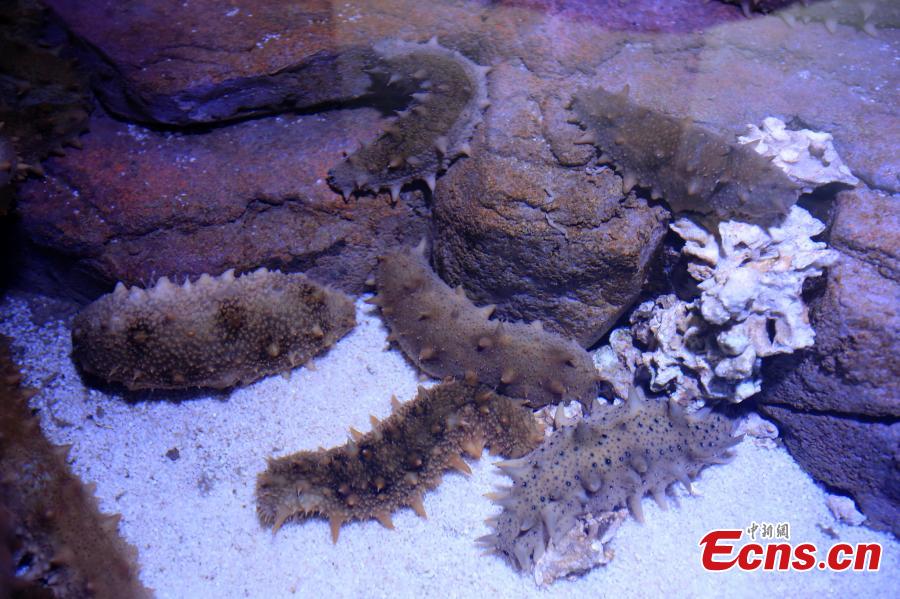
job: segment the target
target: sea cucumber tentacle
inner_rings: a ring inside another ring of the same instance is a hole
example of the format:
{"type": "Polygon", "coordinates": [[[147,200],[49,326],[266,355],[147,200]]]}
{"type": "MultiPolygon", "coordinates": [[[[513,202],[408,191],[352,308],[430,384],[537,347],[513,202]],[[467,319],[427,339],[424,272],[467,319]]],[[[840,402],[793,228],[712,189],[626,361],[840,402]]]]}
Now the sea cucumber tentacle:
{"type": "Polygon", "coordinates": [[[574,95],[572,106],[577,120],[588,132],[575,143],[593,144],[603,151],[621,172],[626,192],[634,185],[650,188],[653,198],[662,197],[675,212],[690,211],[719,220],[737,219],[757,223],[770,224],[784,216],[800,195],[800,188],[768,159],[756,153],[752,147],[732,141],[699,125],[689,118],[679,119],[637,104],[630,99],[627,86],[618,94],[600,88],[579,91],[574,95]]]}
{"type": "Polygon", "coordinates": [[[520,459],[501,463],[500,467],[514,481],[510,490],[493,496],[503,512],[490,520],[496,530],[478,541],[486,547],[503,555],[517,568],[531,570],[546,548],[548,539],[560,540],[574,524],[577,518],[589,512],[598,514],[627,506],[638,521],[642,520],[641,500],[648,493],[663,505],[666,490],[677,481],[690,488],[691,481],[706,464],[722,463],[731,457],[725,451],[741,439],[732,435],[733,421],[719,414],[687,415],[673,402],[640,400],[635,390],[627,403],[599,410],[574,426],[559,429],[534,451],[520,459]]]}
{"type": "Polygon", "coordinates": [[[413,250],[393,253],[380,258],[375,278],[377,295],[369,301],[379,307],[390,332],[390,337],[417,367],[435,377],[471,377],[507,395],[525,400],[530,406],[537,407],[559,401],[576,399],[589,409],[597,394],[598,373],[588,353],[574,341],[543,329],[540,323],[505,322],[491,319],[494,306],[476,307],[465,295],[461,287],[453,290],[434,273],[426,260],[424,242],[413,250]]]}
{"type": "Polygon", "coordinates": [[[194,387],[226,388],[296,367],[331,346],[355,326],[355,309],[352,300],[342,293],[320,285],[301,275],[261,269],[238,277],[230,270],[217,277],[204,276],[177,286],[164,276],[150,289],[127,288],[120,283],[113,292],[100,298],[82,310],[76,318],[72,330],[73,358],[84,372],[133,389],[174,389],[194,387]]]}
{"type": "Polygon", "coordinates": [[[488,106],[486,76],[490,68],[477,65],[458,52],[442,46],[434,39],[423,44],[394,40],[385,40],[374,44],[374,50],[384,65],[375,68],[372,76],[386,77],[388,87],[403,87],[411,90],[411,104],[388,123],[383,134],[371,144],[364,146],[330,171],[329,183],[347,198],[355,191],[372,191],[389,190],[395,202],[401,187],[416,180],[423,180],[433,189],[436,176],[456,158],[470,153],[469,142],[476,126],[481,122],[483,110],[488,106]]]}
{"type": "Polygon", "coordinates": [[[319,516],[329,519],[335,543],[342,524],[346,521],[376,519],[388,528],[392,528],[391,514],[402,507],[411,507],[424,518],[423,494],[438,485],[445,470],[453,468],[468,474],[469,467],[461,457],[462,452],[478,459],[487,444],[493,452],[512,457],[524,455],[544,439],[542,428],[531,412],[518,401],[497,394],[487,388],[459,381],[446,381],[430,389],[421,388],[413,401],[395,405],[393,414],[381,422],[373,417],[373,430],[365,434],[351,429],[351,439],[345,444],[328,450],[304,451],[269,461],[267,470],[259,475],[257,483],[258,516],[263,524],[277,530],[287,521],[319,516]]]}

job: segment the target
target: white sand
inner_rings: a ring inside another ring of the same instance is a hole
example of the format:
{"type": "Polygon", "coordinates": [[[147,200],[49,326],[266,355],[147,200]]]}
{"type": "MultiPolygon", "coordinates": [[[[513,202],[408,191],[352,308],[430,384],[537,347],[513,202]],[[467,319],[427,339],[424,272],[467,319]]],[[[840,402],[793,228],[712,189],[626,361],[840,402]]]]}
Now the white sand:
{"type": "Polygon", "coordinates": [[[34,399],[46,433],[55,443],[72,443],[72,469],[86,481],[95,482],[102,509],[123,514],[120,532],[139,549],[143,581],[162,597],[479,597],[674,596],[892,596],[900,586],[900,545],[885,533],[837,524],[825,505],[825,494],[782,449],[763,449],[745,440],[732,464],[706,469],[697,484],[700,497],[682,497],[680,508],[662,512],[652,501],[644,500],[645,525],[626,521],[613,543],[616,559],[576,581],[561,581],[544,592],[497,557],[482,557],[472,540],[488,532],[482,520],[499,510],[481,495],[506,481],[487,456],[473,465],[472,477],[449,473],[439,488],[425,496],[428,521],[405,509],[394,516],[396,531],[388,531],[375,522],[349,524],[342,529],[340,543],[332,545],[326,521],[287,525],[275,536],[260,527],[255,515],[254,483],[268,456],[343,443],[348,426],[369,430],[368,415],[387,416],[392,392],[405,401],[414,396],[418,376],[396,350],[384,351],[386,331],[360,302],[358,309],[359,326],[310,369],[297,369],[289,379],[277,375],[225,396],[198,396],[171,403],[162,394],[146,395],[135,401],[85,388],[69,359],[69,330],[59,321],[35,327],[25,301],[7,297],[0,306],[0,332],[15,338],[16,355],[30,384],[43,389],[34,399]],[[881,542],[885,550],[880,572],[705,573],[700,566],[698,540],[715,528],[744,528],[752,522],[790,522],[792,542],[812,542],[823,548],[835,543],[818,526],[832,527],[843,542],[881,542]],[[165,453],[176,447],[181,457],[173,461],[165,453]]]}

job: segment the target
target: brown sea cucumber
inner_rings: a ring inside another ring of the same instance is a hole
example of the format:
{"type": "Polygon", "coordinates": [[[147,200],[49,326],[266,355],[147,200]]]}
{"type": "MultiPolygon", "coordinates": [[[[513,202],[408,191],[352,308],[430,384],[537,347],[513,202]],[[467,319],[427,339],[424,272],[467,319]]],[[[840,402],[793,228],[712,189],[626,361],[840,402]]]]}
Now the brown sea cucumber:
{"type": "Polygon", "coordinates": [[[0,596],[21,597],[55,597],[140,598],[152,595],[138,580],[135,549],[123,541],[117,531],[119,515],[102,515],[90,489],[74,476],[66,463],[67,447],[51,445],[41,432],[40,425],[28,403],[35,391],[21,386],[22,377],[10,356],[8,339],[0,335],[0,596]]]}
{"type": "Polygon", "coordinates": [[[576,119],[587,131],[576,143],[594,144],[608,155],[600,160],[611,161],[621,171],[626,192],[636,185],[650,188],[653,199],[663,198],[675,212],[690,211],[719,220],[737,219],[766,225],[782,217],[799,197],[799,187],[765,157],[758,154],[750,146],[731,141],[699,125],[689,118],[680,119],[639,105],[630,100],[627,85],[620,94],[599,88],[579,91],[574,96],[572,104],[576,119]]]}
{"type": "Polygon", "coordinates": [[[384,65],[370,70],[374,77],[385,78],[388,86],[409,88],[413,103],[388,122],[383,135],[370,144],[363,147],[329,172],[329,183],[346,197],[355,191],[388,189],[396,202],[401,187],[416,180],[424,180],[433,191],[436,175],[448,166],[454,158],[470,154],[469,141],[488,103],[485,77],[490,68],[477,65],[458,52],[444,47],[434,38],[423,44],[388,39],[375,44],[374,49],[384,65]]]}
{"type": "Polygon", "coordinates": [[[288,520],[322,516],[330,520],[333,541],[337,541],[340,528],[346,521],[376,519],[387,528],[393,528],[391,513],[407,505],[425,518],[422,494],[438,485],[445,470],[453,468],[469,474],[470,469],[460,455],[464,451],[477,460],[487,444],[496,455],[520,456],[532,450],[543,438],[542,428],[529,410],[519,402],[469,382],[447,381],[430,389],[420,388],[415,400],[401,404],[393,398],[394,412],[382,422],[372,416],[373,430],[366,434],[350,429],[352,438],[344,445],[327,450],[305,451],[269,461],[268,469],[259,475],[257,485],[258,514],[263,523],[277,530],[288,520]]]}
{"type": "Polygon", "coordinates": [[[598,374],[588,353],[574,341],[543,329],[540,323],[504,322],[490,319],[495,306],[476,307],[459,287],[454,291],[435,274],[426,260],[424,240],[417,248],[386,255],[380,259],[375,278],[377,295],[368,301],[378,306],[390,332],[389,339],[396,342],[404,353],[423,371],[438,378],[471,376],[509,396],[523,399],[534,408],[553,402],[576,399],[588,409],[597,395],[598,374]]]}
{"type": "Polygon", "coordinates": [[[667,488],[679,481],[690,489],[691,481],[705,465],[726,462],[730,457],[725,451],[741,440],[732,436],[733,421],[719,414],[686,415],[676,403],[642,399],[634,389],[627,403],[599,410],[574,426],[559,429],[536,450],[520,459],[504,462],[499,465],[513,481],[512,487],[490,496],[505,509],[487,522],[495,528],[494,533],[481,538],[479,542],[509,559],[515,568],[530,570],[546,548],[548,539],[559,540],[574,524],[577,518],[589,512],[598,515],[627,505],[637,520],[642,521],[641,499],[648,493],[664,508],[667,488]]]}
{"type": "Polygon", "coordinates": [[[73,358],[84,372],[134,389],[173,389],[195,387],[223,388],[249,383],[264,376],[288,370],[304,363],[333,344],[355,326],[354,303],[342,293],[320,285],[301,275],[260,269],[236,278],[231,270],[217,277],[202,275],[197,281],[176,285],[163,276],[151,289],[127,288],[120,283],[113,292],[100,298],[79,313],[72,328],[73,358]]]}

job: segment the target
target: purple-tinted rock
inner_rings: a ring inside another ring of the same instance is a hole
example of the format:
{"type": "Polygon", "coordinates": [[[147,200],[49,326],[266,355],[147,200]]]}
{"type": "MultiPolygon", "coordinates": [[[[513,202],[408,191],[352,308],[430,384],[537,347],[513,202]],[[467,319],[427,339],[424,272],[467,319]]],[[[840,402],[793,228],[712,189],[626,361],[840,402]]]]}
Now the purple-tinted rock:
{"type": "Polygon", "coordinates": [[[874,526],[900,532],[900,457],[898,439],[900,435],[900,346],[900,227],[897,198],[865,189],[838,193],[830,244],[841,253],[839,262],[829,270],[826,288],[810,302],[810,321],[816,332],[815,346],[799,354],[769,358],[763,365],[763,410],[783,426],[785,442],[794,456],[816,479],[852,495],[874,526]]]}
{"type": "Polygon", "coordinates": [[[900,417],[900,321],[900,215],[897,198],[876,192],[853,190],[839,193],[836,203],[836,214],[831,233],[831,245],[841,253],[840,261],[829,270],[826,289],[810,303],[810,320],[816,332],[815,346],[799,354],[774,357],[765,362],[763,402],[788,405],[796,410],[850,414],[877,417],[900,417]]]}
{"type": "Polygon", "coordinates": [[[243,271],[263,265],[302,272],[351,292],[360,292],[377,256],[398,243],[418,241],[427,229],[428,211],[419,192],[410,192],[394,207],[382,196],[365,196],[345,203],[325,182],[328,169],[357,144],[344,133],[349,129],[363,136],[374,134],[379,118],[373,110],[361,109],[319,115],[271,117],[192,134],[160,133],[98,115],[92,119],[90,133],[82,137],[83,148],[49,161],[47,178],[29,181],[23,188],[19,207],[25,229],[33,241],[72,256],[78,264],[110,283],[118,279],[130,284],[144,284],[158,277],[218,273],[232,267],[243,271]]]}
{"type": "Polygon", "coordinates": [[[838,415],[798,412],[784,407],[771,405],[762,407],[761,412],[778,422],[786,444],[793,457],[816,479],[823,482],[831,489],[852,495],[860,509],[867,517],[865,524],[879,530],[888,530],[900,538],[900,440],[900,422],[887,423],[863,421],[838,415]]]}
{"type": "Polygon", "coordinates": [[[695,0],[591,1],[507,1],[493,4],[421,2],[417,0],[383,0],[336,5],[326,0],[242,0],[224,5],[214,0],[141,0],[84,2],[50,0],[46,2],[91,50],[83,55],[95,72],[94,84],[109,109],[134,120],[176,124],[208,122],[294,107],[306,107],[357,96],[365,92],[369,80],[360,71],[367,59],[366,47],[377,39],[391,37],[426,39],[431,36],[487,38],[507,56],[520,54],[522,33],[548,22],[558,22],[566,28],[596,31],[689,32],[739,18],[735,10],[718,4],[700,5],[695,0]]]}
{"type": "MultiPolygon", "coordinates": [[[[157,274],[247,267],[261,263],[293,269],[334,268],[327,278],[354,290],[377,247],[422,230],[426,210],[418,192],[410,192],[393,211],[369,196],[347,206],[318,180],[357,142],[372,139],[379,116],[329,102],[359,97],[370,81],[361,70],[369,43],[385,37],[424,40],[434,35],[478,62],[496,66],[488,81],[490,99],[488,151],[542,178],[589,164],[593,150],[570,143],[578,128],[566,123],[565,103],[578,86],[631,87],[635,98],[646,105],[693,117],[726,134],[742,132],[743,125],[773,115],[834,133],[836,147],[852,170],[873,187],[898,190],[895,127],[892,42],[897,30],[884,30],[878,40],[845,27],[832,35],[819,25],[789,27],[777,18],[744,19],[735,7],[691,0],[507,1],[495,3],[425,3],[414,0],[392,0],[336,5],[326,1],[242,0],[225,5],[212,1],[139,0],[87,2],[48,0],[55,13],[85,44],[83,64],[93,72],[93,83],[107,107],[131,119],[179,124],[234,119],[294,107],[329,108],[319,116],[268,118],[169,135],[133,128],[140,136],[118,135],[108,152],[101,151],[113,127],[96,117],[93,147],[47,163],[48,181],[27,184],[21,210],[30,235],[41,244],[75,258],[79,266],[105,279],[144,280],[157,274]],[[174,162],[178,149],[196,148],[207,160],[200,169],[174,162]]],[[[495,176],[495,189],[507,184],[495,176]]]]}

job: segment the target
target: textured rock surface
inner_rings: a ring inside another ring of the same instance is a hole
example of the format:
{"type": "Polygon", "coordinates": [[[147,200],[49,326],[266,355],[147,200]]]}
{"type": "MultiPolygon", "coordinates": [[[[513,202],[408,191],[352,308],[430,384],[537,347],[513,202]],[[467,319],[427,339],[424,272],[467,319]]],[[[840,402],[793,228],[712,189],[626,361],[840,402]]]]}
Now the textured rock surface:
{"type": "MultiPolygon", "coordinates": [[[[831,34],[818,23],[790,27],[777,17],[742,18],[739,7],[690,0],[581,2],[425,3],[403,0],[335,5],[329,2],[243,1],[223,6],[210,0],[186,3],[167,0],[83,3],[51,0],[52,8],[98,55],[82,57],[106,106],[130,118],[168,123],[207,122],[299,107],[309,110],[333,99],[358,97],[369,82],[357,69],[366,59],[364,44],[387,36],[423,41],[436,34],[443,44],[496,69],[489,77],[488,146],[498,158],[525,162],[491,175],[497,188],[525,187],[520,178],[559,180],[561,187],[582,190],[557,166],[583,167],[591,157],[591,149],[571,143],[578,133],[562,108],[574,88],[601,85],[614,90],[629,82],[637,102],[689,115],[722,134],[734,134],[769,115],[834,134],[836,148],[852,170],[870,185],[897,191],[895,88],[890,82],[897,30],[880,29],[878,40],[846,26],[831,34]]],[[[178,136],[95,122],[85,152],[47,162],[48,182],[28,182],[22,209],[31,239],[76,258],[76,266],[109,281],[117,277],[136,284],[157,276],[266,266],[309,271],[316,277],[355,292],[372,265],[371,257],[398,239],[412,244],[422,231],[422,200],[409,192],[392,212],[369,196],[345,206],[324,184],[324,175],[347,154],[376,136],[377,111],[352,109],[301,117],[266,118],[178,136]],[[112,130],[135,133],[114,140],[112,130]],[[76,223],[75,213],[89,216],[76,223]]],[[[585,342],[598,335],[618,306],[615,298],[572,303],[595,313],[586,322],[567,316],[565,295],[544,292],[546,312],[585,342]]],[[[606,198],[591,219],[583,220],[588,206],[601,193],[594,189],[580,210],[556,209],[552,222],[581,220],[598,237],[596,222],[619,201],[606,198]]],[[[536,220],[526,224],[548,238],[560,235],[544,216],[516,202],[536,220]]],[[[520,280],[518,290],[552,289],[559,279],[520,280]]],[[[523,318],[538,306],[512,306],[523,318]]],[[[619,207],[627,222],[638,211],[619,207]]]]}
{"type": "Polygon", "coordinates": [[[827,286],[823,293],[810,302],[810,320],[816,332],[815,347],[794,356],[774,357],[764,367],[764,402],[790,405],[798,410],[900,418],[900,352],[897,345],[900,334],[900,221],[897,208],[898,198],[870,191],[847,191],[838,195],[837,212],[831,233],[831,246],[842,254],[838,263],[830,269],[827,286]]]}
{"type": "Polygon", "coordinates": [[[263,107],[287,105],[280,96],[286,90],[293,92],[292,104],[303,107],[362,92],[369,80],[353,69],[342,52],[349,46],[362,46],[378,38],[462,34],[488,28],[500,45],[517,46],[519,34],[535,28],[539,34],[546,20],[568,28],[588,24],[591,29],[609,31],[686,32],[741,18],[739,11],[720,5],[701,6],[694,0],[654,0],[637,2],[566,0],[506,1],[499,9],[473,2],[421,2],[417,0],[373,0],[343,4],[322,0],[239,0],[225,5],[215,0],[184,2],[173,0],[104,0],[89,3],[50,0],[46,3],[101,55],[94,61],[98,74],[95,82],[104,100],[122,115],[168,123],[207,121],[250,113],[263,107]]]}
{"type": "Polygon", "coordinates": [[[900,537],[900,472],[898,468],[900,440],[900,423],[887,424],[857,420],[851,417],[795,411],[779,406],[764,406],[763,413],[779,422],[788,449],[801,466],[830,488],[851,493],[860,509],[867,517],[866,524],[877,529],[891,531],[900,537]]]}
{"type": "Polygon", "coordinates": [[[810,303],[810,320],[817,333],[816,346],[795,356],[775,357],[764,366],[762,402],[769,404],[764,410],[781,424],[787,446],[802,465],[819,480],[854,497],[871,525],[900,532],[900,456],[897,451],[900,434],[900,390],[897,340],[900,336],[900,273],[897,198],[871,191],[846,191],[838,195],[835,220],[831,232],[831,245],[842,254],[838,264],[830,269],[827,285],[810,303]]]}
{"type": "Polygon", "coordinates": [[[202,134],[160,133],[95,114],[90,132],[82,137],[83,149],[50,161],[47,179],[29,181],[22,189],[19,207],[25,229],[33,240],[74,257],[77,263],[108,283],[119,279],[128,284],[143,284],[165,275],[172,277],[223,272],[229,268],[243,271],[262,265],[287,271],[304,271],[317,280],[339,286],[346,291],[359,292],[378,255],[400,242],[415,244],[425,233],[428,211],[419,192],[404,193],[404,200],[391,208],[387,194],[346,203],[324,182],[329,168],[341,159],[341,152],[354,147],[341,133],[346,129],[373,132],[378,118],[374,110],[365,109],[320,115],[272,117],[215,129],[202,134]]]}
{"type": "Polygon", "coordinates": [[[444,279],[453,285],[462,283],[478,304],[496,304],[498,313],[506,319],[531,321],[545,318],[545,326],[577,340],[586,347],[594,343],[638,296],[651,260],[665,233],[666,212],[634,197],[623,199],[619,181],[609,170],[592,175],[560,168],[540,167],[526,161],[483,154],[454,168],[439,184],[434,207],[435,223],[435,262],[444,279]]]}

